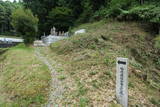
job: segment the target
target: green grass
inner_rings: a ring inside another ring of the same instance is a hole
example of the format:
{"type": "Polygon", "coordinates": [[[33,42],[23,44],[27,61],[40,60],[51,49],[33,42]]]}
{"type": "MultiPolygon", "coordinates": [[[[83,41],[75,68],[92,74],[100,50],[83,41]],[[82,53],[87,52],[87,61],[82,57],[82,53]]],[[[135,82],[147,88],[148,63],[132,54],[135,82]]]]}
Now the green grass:
{"type": "Polygon", "coordinates": [[[25,107],[34,106],[39,107],[47,101],[49,82],[51,78],[50,73],[46,65],[45,65],[38,60],[34,53],[34,49],[31,47],[25,47],[25,45],[21,44],[17,46],[10,49],[4,53],[0,56],[3,60],[4,61],[0,61],[0,64],[2,67],[0,74],[0,106],[5,107],[21,107],[21,106],[25,107]]]}
{"type": "Polygon", "coordinates": [[[158,35],[155,39],[155,43],[154,47],[158,49],[160,49],[160,35],[158,35]]]}
{"type": "Polygon", "coordinates": [[[61,75],[57,78],[60,80],[65,80],[67,78],[63,75],[61,75]]]}
{"type": "Polygon", "coordinates": [[[10,36],[0,35],[0,37],[7,38],[12,38],[21,39],[21,37],[14,36],[10,36]]]}
{"type": "Polygon", "coordinates": [[[79,107],[87,107],[88,103],[89,102],[87,98],[80,98],[79,105],[79,107]]]}

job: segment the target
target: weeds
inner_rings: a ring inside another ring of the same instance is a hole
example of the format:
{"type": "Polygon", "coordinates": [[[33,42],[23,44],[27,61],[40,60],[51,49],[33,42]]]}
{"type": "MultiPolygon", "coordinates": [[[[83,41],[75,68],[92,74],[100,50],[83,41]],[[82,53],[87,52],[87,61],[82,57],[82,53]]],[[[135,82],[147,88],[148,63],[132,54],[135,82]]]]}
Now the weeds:
{"type": "Polygon", "coordinates": [[[92,76],[93,75],[95,75],[99,72],[95,71],[93,71],[88,74],[92,76]]]}
{"type": "Polygon", "coordinates": [[[156,105],[158,107],[160,106],[160,100],[153,98],[150,99],[150,100],[152,104],[156,105]]]}
{"type": "Polygon", "coordinates": [[[57,78],[60,80],[65,80],[67,78],[63,75],[62,75],[57,78]]]}
{"type": "Polygon", "coordinates": [[[79,105],[79,107],[87,107],[87,106],[89,102],[90,101],[86,98],[80,98],[79,105]]]}

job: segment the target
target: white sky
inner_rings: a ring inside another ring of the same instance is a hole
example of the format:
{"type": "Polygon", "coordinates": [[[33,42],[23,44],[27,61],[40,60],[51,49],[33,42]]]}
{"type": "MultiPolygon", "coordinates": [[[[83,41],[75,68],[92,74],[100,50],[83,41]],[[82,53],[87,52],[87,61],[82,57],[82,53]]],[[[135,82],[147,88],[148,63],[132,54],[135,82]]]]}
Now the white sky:
{"type": "MultiPolygon", "coordinates": [[[[13,2],[14,0],[1,0],[4,1],[9,1],[13,2]]],[[[17,1],[19,0],[16,0],[17,1]]]]}

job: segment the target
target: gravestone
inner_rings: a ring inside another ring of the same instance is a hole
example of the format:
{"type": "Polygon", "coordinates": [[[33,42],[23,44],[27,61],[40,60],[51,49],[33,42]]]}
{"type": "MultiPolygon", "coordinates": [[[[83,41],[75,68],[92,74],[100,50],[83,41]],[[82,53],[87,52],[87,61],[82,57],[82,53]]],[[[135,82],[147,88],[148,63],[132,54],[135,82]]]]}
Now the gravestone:
{"type": "Polygon", "coordinates": [[[67,37],[69,36],[69,32],[67,32],[63,35],[67,37]]]}
{"type": "Polygon", "coordinates": [[[51,28],[50,33],[50,35],[55,35],[56,33],[56,29],[53,25],[53,28],[51,28]]]}
{"type": "Polygon", "coordinates": [[[55,32],[55,36],[58,36],[58,34],[59,33],[55,32]]]}
{"type": "Polygon", "coordinates": [[[61,35],[64,36],[65,33],[64,32],[63,30],[61,35]]]}
{"type": "Polygon", "coordinates": [[[63,35],[62,34],[60,30],[59,32],[59,36],[63,35]]]}
{"type": "Polygon", "coordinates": [[[124,107],[128,107],[128,59],[126,58],[117,58],[117,66],[116,71],[117,69],[116,78],[116,95],[118,102],[119,103],[124,107]]]}
{"type": "Polygon", "coordinates": [[[52,34],[55,35],[56,29],[53,25],[52,32],[52,34]]]}

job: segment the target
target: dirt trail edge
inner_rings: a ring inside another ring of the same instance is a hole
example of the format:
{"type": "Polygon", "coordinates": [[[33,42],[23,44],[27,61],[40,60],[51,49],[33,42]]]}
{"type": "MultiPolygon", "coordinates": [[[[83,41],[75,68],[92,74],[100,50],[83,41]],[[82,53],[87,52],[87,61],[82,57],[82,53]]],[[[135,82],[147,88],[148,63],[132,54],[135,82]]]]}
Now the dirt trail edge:
{"type": "Polygon", "coordinates": [[[49,62],[46,57],[41,54],[39,49],[37,48],[35,48],[35,53],[39,60],[40,60],[45,64],[46,64],[51,72],[51,76],[52,80],[51,78],[50,89],[49,98],[48,103],[43,107],[57,107],[61,105],[61,104],[56,103],[59,102],[57,101],[63,98],[64,88],[63,84],[62,83],[58,78],[58,74],[52,65],[52,64],[56,62],[53,62],[55,61],[49,62]]]}

